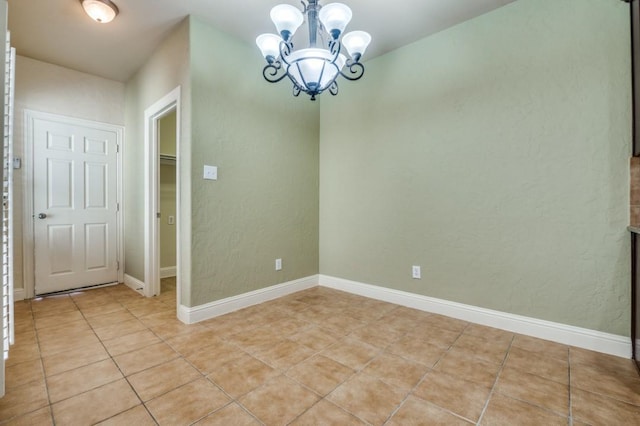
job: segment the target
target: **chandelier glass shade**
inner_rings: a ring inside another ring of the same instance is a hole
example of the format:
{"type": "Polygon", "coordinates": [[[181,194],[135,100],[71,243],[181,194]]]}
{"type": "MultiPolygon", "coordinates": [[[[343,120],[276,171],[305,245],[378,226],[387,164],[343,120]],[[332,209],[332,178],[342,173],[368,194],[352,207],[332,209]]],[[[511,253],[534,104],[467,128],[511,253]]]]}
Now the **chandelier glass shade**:
{"type": "Polygon", "coordinates": [[[281,3],[272,9],[270,15],[279,35],[271,34],[263,34],[257,37],[256,42],[267,63],[263,70],[263,76],[268,82],[276,83],[288,76],[293,84],[293,93],[296,97],[302,92],[307,93],[313,101],[321,93],[327,90],[333,95],[338,94],[338,84],[336,80],[340,75],[348,80],[359,80],[364,73],[364,67],[360,60],[371,40],[371,36],[363,31],[354,31],[343,35],[345,29],[352,17],[351,9],[342,3],[332,3],[322,6],[315,0],[309,0],[307,4],[303,1],[303,11],[291,5],[281,3]],[[305,20],[305,14],[309,32],[309,47],[294,51],[293,36],[305,20]],[[349,57],[342,53],[343,46],[349,57]]]}

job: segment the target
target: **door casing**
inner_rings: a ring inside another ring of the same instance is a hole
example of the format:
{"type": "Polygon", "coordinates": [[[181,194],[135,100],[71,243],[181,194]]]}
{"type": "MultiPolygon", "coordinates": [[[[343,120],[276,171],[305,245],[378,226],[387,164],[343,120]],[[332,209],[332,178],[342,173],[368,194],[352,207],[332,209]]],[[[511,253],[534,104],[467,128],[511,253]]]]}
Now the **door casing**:
{"type": "Polygon", "coordinates": [[[176,211],[176,237],[177,245],[176,268],[176,290],[177,306],[181,305],[181,272],[182,268],[181,243],[181,233],[183,229],[183,221],[181,217],[181,137],[181,109],[180,104],[181,90],[178,86],[145,110],[145,215],[145,260],[144,295],[148,297],[160,294],[160,258],[159,235],[159,219],[156,215],[160,212],[159,193],[159,154],[158,123],[160,119],[174,110],[176,111],[176,202],[178,207],[176,211]]]}

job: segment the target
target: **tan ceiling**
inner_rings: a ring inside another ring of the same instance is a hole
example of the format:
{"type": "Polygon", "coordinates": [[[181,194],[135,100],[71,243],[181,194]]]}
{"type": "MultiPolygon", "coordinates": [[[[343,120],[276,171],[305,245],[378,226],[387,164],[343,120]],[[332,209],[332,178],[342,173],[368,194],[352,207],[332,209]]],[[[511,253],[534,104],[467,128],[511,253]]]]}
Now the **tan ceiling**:
{"type": "MultiPolygon", "coordinates": [[[[256,36],[264,32],[274,32],[269,16],[270,9],[282,0],[113,0],[121,10],[118,16],[111,24],[97,24],[85,15],[79,0],[9,0],[9,27],[13,44],[18,54],[118,81],[127,81],[146,60],[163,38],[187,15],[195,15],[219,29],[253,44],[256,36]]],[[[339,0],[353,9],[353,19],[347,30],[360,29],[371,33],[373,40],[365,59],[379,55],[509,3],[516,0],[339,0]]],[[[299,6],[299,1],[283,0],[288,3],[299,6]]]]}

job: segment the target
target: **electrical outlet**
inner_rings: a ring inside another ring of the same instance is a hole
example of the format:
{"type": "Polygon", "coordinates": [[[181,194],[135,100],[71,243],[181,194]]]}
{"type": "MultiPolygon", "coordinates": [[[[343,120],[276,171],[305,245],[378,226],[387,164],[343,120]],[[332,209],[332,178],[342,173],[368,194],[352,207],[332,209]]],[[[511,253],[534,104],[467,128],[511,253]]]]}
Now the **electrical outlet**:
{"type": "Polygon", "coordinates": [[[278,271],[282,270],[282,259],[279,258],[275,260],[275,270],[278,271]]]}
{"type": "Polygon", "coordinates": [[[421,267],[419,266],[414,265],[413,267],[412,265],[412,278],[415,279],[421,279],[421,267]]]}

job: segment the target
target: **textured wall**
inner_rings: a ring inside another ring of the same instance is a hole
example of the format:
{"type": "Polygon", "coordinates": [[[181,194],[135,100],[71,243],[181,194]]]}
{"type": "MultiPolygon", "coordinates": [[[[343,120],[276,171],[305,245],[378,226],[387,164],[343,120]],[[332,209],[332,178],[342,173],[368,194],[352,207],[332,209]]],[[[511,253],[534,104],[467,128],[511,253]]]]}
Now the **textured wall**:
{"type": "MultiPolygon", "coordinates": [[[[15,113],[14,130],[14,155],[24,158],[24,110],[28,109],[119,125],[124,125],[124,84],[17,55],[16,61],[15,113]]],[[[14,170],[14,264],[14,279],[16,288],[23,288],[22,238],[23,169],[14,170]]]]}
{"type": "Polygon", "coordinates": [[[629,200],[628,161],[631,137],[629,31],[628,5],[619,1],[585,0],[522,0],[368,62],[363,81],[342,84],[339,97],[323,97],[321,107],[320,273],[478,306],[624,335],[629,335],[629,237],[626,230],[629,200]],[[422,265],[422,280],[411,280],[411,265],[422,265]]]}
{"type": "MultiPolygon", "coordinates": [[[[125,273],[144,282],[144,193],[145,189],[144,168],[145,161],[144,142],[144,113],[147,108],[180,85],[182,97],[181,134],[181,148],[183,153],[189,153],[190,116],[189,83],[189,20],[185,19],[160,45],[145,64],[126,85],[126,136],[124,156],[125,228],[125,273]]],[[[181,213],[186,222],[190,216],[189,185],[189,155],[183,155],[182,196],[181,213]]],[[[181,271],[184,286],[183,291],[188,292],[189,263],[185,262],[181,271]]],[[[188,235],[183,235],[187,242],[183,246],[188,254],[188,235]]]]}
{"type": "Polygon", "coordinates": [[[192,142],[192,267],[191,306],[201,304],[318,273],[318,194],[319,172],[318,152],[319,106],[302,97],[292,98],[290,84],[271,85],[262,79],[262,59],[257,47],[230,38],[192,17],[191,24],[192,142]],[[202,176],[203,164],[218,165],[219,181],[203,181],[202,176]],[[283,258],[283,271],[274,271],[275,258],[283,258]]]}

